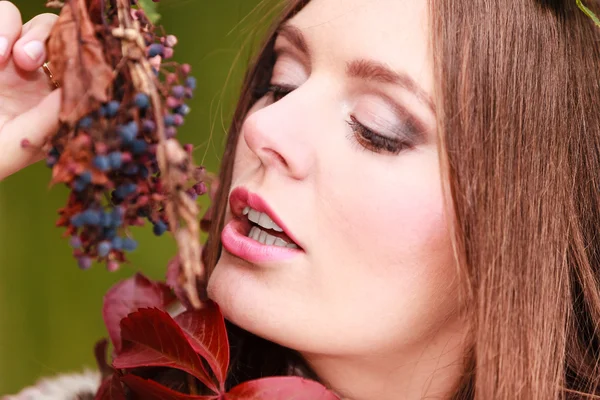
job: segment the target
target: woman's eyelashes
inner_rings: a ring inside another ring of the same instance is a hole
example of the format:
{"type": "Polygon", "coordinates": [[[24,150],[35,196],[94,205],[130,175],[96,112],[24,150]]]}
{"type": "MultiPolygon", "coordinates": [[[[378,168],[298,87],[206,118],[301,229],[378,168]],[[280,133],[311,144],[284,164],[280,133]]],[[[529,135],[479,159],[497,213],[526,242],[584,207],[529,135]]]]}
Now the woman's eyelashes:
{"type": "Polygon", "coordinates": [[[292,92],[295,88],[290,86],[282,85],[270,84],[267,90],[267,94],[271,94],[273,102],[276,102],[280,100],[288,94],[292,92]]]}
{"type": "Polygon", "coordinates": [[[399,154],[403,150],[411,147],[411,144],[398,138],[393,138],[379,134],[368,128],[357,120],[355,116],[351,116],[351,119],[348,124],[352,130],[351,138],[357,142],[364,148],[376,153],[385,153],[395,155],[399,154]]]}
{"type": "MultiPolygon", "coordinates": [[[[348,124],[353,133],[348,137],[363,148],[376,153],[392,154],[393,155],[399,154],[403,150],[412,147],[410,143],[399,138],[392,138],[388,136],[380,134],[362,124],[355,116],[351,116],[348,124]]],[[[265,94],[270,95],[273,103],[277,102],[296,89],[295,87],[279,84],[270,83],[265,94]]]]}

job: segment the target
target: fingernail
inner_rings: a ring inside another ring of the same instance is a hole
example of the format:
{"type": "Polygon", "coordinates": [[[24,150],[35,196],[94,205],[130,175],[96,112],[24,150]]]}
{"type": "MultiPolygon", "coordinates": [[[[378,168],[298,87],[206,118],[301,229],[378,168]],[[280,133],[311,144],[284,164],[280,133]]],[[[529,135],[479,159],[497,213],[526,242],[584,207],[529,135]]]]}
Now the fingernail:
{"type": "Polygon", "coordinates": [[[43,43],[39,41],[32,41],[28,43],[23,47],[23,48],[26,54],[34,61],[38,61],[41,57],[43,54],[45,50],[43,43]]]}
{"type": "Polygon", "coordinates": [[[2,57],[6,55],[8,48],[8,39],[5,37],[0,37],[0,57],[2,57]]]}

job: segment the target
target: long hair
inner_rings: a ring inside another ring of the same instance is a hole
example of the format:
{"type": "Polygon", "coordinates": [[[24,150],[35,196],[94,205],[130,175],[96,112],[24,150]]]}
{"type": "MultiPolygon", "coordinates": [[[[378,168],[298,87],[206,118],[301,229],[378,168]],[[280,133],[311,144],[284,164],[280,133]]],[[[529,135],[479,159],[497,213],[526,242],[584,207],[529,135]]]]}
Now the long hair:
{"type": "MultiPolygon", "coordinates": [[[[457,400],[572,399],[600,397],[599,383],[600,263],[600,153],[600,32],[571,0],[501,0],[430,1],[431,29],[440,161],[453,245],[461,285],[460,293],[470,331],[468,351],[464,359],[464,374],[449,397],[457,400]]],[[[273,45],[277,26],[297,13],[309,0],[291,1],[266,38],[246,76],[228,136],[220,174],[220,187],[215,200],[214,220],[204,256],[209,272],[214,268],[221,251],[220,237],[231,183],[235,149],[247,110],[261,97],[270,78],[273,61],[273,45]]],[[[233,357],[229,385],[251,378],[289,373],[289,365],[295,365],[311,376],[298,354],[229,324],[233,357]]]]}

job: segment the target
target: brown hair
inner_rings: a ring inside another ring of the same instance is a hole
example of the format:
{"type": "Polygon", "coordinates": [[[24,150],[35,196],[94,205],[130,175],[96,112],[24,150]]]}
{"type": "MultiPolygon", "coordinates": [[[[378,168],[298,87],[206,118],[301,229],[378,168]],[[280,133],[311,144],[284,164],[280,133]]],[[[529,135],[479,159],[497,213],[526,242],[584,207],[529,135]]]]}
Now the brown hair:
{"type": "MultiPolygon", "coordinates": [[[[471,330],[469,352],[464,356],[465,374],[450,399],[560,399],[593,398],[590,394],[598,394],[600,345],[597,327],[600,323],[600,237],[600,198],[597,193],[600,176],[600,33],[572,0],[430,1],[432,43],[435,71],[440,163],[451,223],[452,238],[461,282],[461,292],[471,330]]],[[[216,265],[221,249],[220,238],[231,180],[236,145],[245,115],[262,93],[270,77],[276,28],[304,7],[308,0],[292,1],[275,24],[247,75],[229,133],[220,176],[221,186],[215,201],[215,217],[204,258],[209,271],[216,265]]],[[[250,378],[288,373],[288,364],[303,364],[295,352],[262,339],[230,324],[233,358],[230,385],[250,378]]]]}

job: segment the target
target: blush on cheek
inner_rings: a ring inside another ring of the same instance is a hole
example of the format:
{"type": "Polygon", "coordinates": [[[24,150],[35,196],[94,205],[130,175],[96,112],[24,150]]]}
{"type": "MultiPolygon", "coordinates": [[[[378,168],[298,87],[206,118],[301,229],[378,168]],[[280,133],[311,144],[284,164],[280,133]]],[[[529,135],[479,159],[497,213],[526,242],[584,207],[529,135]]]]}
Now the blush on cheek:
{"type": "Polygon", "coordinates": [[[432,247],[436,248],[447,234],[447,224],[444,215],[442,194],[435,176],[421,176],[421,179],[399,182],[394,185],[390,185],[385,182],[379,183],[379,190],[373,186],[363,195],[356,197],[356,204],[344,203],[344,209],[340,211],[347,220],[347,224],[351,227],[350,234],[362,243],[362,247],[369,247],[375,252],[386,254],[395,259],[399,256],[404,256],[403,249],[412,253],[416,252],[420,254],[431,251],[432,247]],[[393,190],[385,190],[392,186],[393,190]]]}

